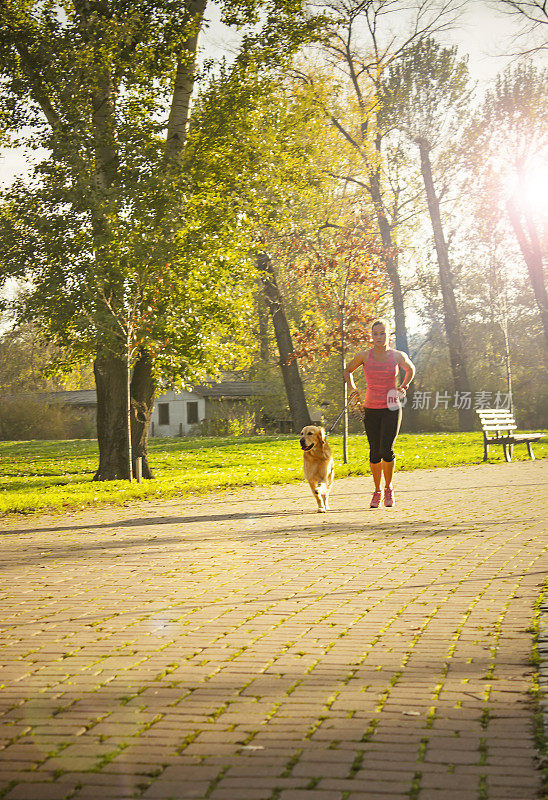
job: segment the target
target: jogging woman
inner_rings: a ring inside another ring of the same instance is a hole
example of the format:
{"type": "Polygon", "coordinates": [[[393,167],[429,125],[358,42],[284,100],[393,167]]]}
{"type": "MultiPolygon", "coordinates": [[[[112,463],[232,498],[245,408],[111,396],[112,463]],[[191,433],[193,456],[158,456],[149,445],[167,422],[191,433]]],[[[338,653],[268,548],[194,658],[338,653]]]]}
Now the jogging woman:
{"type": "Polygon", "coordinates": [[[370,454],[370,465],[375,487],[370,505],[371,508],[378,508],[381,500],[381,479],[384,475],[384,505],[389,508],[395,504],[392,484],[395,458],[394,444],[400,428],[402,412],[399,399],[404,397],[407,389],[415,374],[415,368],[406,353],[389,348],[388,323],[381,318],[372,323],[371,332],[373,347],[369,350],[358,352],[346,368],[344,375],[352,395],[360,396],[353,380],[353,372],[363,365],[366,382],[366,391],[364,405],[364,425],[369,444],[370,454]],[[400,367],[405,371],[405,378],[397,389],[396,382],[400,367]]]}

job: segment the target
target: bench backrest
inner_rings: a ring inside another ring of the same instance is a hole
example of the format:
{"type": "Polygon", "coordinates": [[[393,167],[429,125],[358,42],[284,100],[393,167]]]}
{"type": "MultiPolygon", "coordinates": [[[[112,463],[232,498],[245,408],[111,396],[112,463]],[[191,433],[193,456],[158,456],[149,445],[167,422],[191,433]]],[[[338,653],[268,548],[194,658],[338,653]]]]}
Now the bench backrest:
{"type": "Polygon", "coordinates": [[[483,432],[487,435],[489,433],[497,434],[498,432],[515,430],[517,427],[514,416],[509,410],[501,409],[481,409],[476,411],[479,417],[483,432]]]}

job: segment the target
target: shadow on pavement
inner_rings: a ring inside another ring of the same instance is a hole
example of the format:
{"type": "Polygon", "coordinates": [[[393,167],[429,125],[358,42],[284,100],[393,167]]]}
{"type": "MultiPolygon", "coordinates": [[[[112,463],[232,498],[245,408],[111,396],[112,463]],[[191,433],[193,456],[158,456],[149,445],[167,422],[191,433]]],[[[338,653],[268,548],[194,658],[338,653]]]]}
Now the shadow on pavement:
{"type": "Polygon", "coordinates": [[[39,527],[32,529],[15,529],[0,531],[0,537],[4,535],[16,535],[55,532],[88,531],[98,529],[120,528],[159,525],[200,523],[235,520],[248,520],[263,517],[274,517],[295,516],[295,511],[280,511],[276,512],[233,513],[196,515],[188,516],[170,516],[148,517],[125,520],[116,520],[106,523],[84,525],[39,527]]]}
{"type": "MultiPolygon", "coordinates": [[[[199,603],[179,603],[158,607],[151,601],[149,605],[123,611],[113,611],[67,616],[61,614],[48,618],[3,624],[0,630],[6,630],[10,628],[53,624],[57,625],[68,622],[78,622],[85,626],[93,624],[98,620],[104,620],[106,614],[109,619],[127,617],[156,617],[160,614],[167,614],[161,618],[163,626],[176,622],[186,613],[211,607],[215,609],[227,608],[230,612],[237,607],[256,605],[270,606],[277,603],[292,602],[303,602],[324,597],[326,592],[297,592],[286,595],[242,599],[239,595],[231,599],[221,600],[199,603]]],[[[426,583],[396,583],[392,585],[370,586],[360,589],[351,589],[328,591],[329,596],[345,598],[373,595],[380,593],[391,593],[413,589],[431,589],[438,592],[441,587],[479,583],[490,581],[515,580],[526,575],[531,576],[538,575],[540,587],[546,570],[526,571],[528,570],[501,574],[492,578],[468,576],[462,579],[440,580],[434,584],[426,583]]]]}
{"type": "MultiPolygon", "coordinates": [[[[169,516],[147,517],[117,520],[95,524],[69,525],[63,525],[31,528],[14,528],[0,531],[0,536],[19,535],[54,532],[67,532],[139,527],[176,524],[182,525],[196,523],[219,522],[235,520],[251,520],[263,518],[275,518],[309,516],[317,517],[316,511],[310,509],[310,498],[305,495],[302,510],[259,511],[247,512],[184,515],[180,516],[169,516]]],[[[398,490],[398,496],[413,495],[420,492],[435,493],[439,495],[440,491],[454,491],[458,488],[463,491],[469,492],[475,489],[484,490],[485,486],[464,486],[466,487],[437,488],[405,490],[398,490]]],[[[545,482],[540,483],[489,485],[488,489],[499,488],[514,488],[518,486],[546,486],[545,482]]],[[[333,508],[332,513],[322,519],[330,520],[337,514],[354,513],[360,509],[353,507],[342,509],[333,508]]],[[[361,495],[352,492],[335,494],[336,498],[350,497],[356,501],[361,495]]],[[[266,498],[262,500],[254,500],[250,502],[279,502],[278,498],[266,498]]],[[[223,501],[223,505],[229,505],[233,502],[241,503],[242,499],[237,501],[223,501]]],[[[364,514],[370,515],[369,508],[363,507],[364,514]]],[[[511,520],[497,520],[493,522],[507,522],[511,520]]],[[[429,523],[417,522],[416,525],[429,523]]]]}
{"type": "MultiPolygon", "coordinates": [[[[379,524],[373,512],[368,519],[360,522],[336,522],[328,517],[311,513],[307,515],[318,520],[319,526],[312,528],[309,522],[289,528],[254,531],[228,531],[223,535],[213,531],[209,534],[186,533],[168,536],[157,535],[152,538],[137,536],[117,539],[109,538],[89,542],[91,534],[77,543],[57,545],[42,541],[25,547],[16,554],[10,550],[6,559],[0,558],[0,570],[39,564],[49,561],[91,559],[93,564],[112,558],[113,553],[122,552],[132,556],[164,553],[167,558],[171,557],[170,545],[177,547],[178,558],[183,558],[182,545],[192,545],[192,552],[199,544],[240,542],[244,544],[277,540],[288,540],[305,537],[316,540],[344,536],[353,537],[360,534],[364,540],[437,537],[444,537],[471,532],[472,526],[517,525],[514,518],[481,519],[477,521],[469,521],[465,524],[448,526],[437,526],[430,520],[414,520],[406,522],[396,519],[391,523],[379,524]]],[[[219,515],[214,521],[245,519],[252,521],[255,515],[219,515]]],[[[165,524],[185,524],[189,518],[168,518],[165,524]]],[[[142,520],[134,520],[131,525],[140,525],[142,520]]],[[[52,529],[63,532],[69,529],[52,529]]],[[[113,527],[109,525],[95,528],[113,527]]],[[[223,557],[216,553],[213,557],[223,557]]]]}

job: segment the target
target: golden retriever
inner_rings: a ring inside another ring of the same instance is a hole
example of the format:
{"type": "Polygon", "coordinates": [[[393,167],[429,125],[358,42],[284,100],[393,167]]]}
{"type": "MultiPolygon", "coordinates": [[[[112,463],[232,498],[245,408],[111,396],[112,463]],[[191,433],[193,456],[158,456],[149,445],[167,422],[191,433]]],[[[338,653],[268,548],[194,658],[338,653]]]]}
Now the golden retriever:
{"type": "Polygon", "coordinates": [[[318,513],[324,513],[329,510],[329,495],[334,479],[334,463],[331,450],[326,441],[326,432],[322,427],[311,425],[303,428],[300,435],[300,445],[303,451],[304,475],[309,484],[318,504],[318,513]]]}

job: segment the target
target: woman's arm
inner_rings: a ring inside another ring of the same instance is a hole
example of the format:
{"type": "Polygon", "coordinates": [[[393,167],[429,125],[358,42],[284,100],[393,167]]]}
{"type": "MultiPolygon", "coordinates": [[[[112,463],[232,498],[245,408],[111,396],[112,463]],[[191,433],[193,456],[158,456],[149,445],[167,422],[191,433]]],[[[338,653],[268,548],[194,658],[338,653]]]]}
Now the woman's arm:
{"type": "Polygon", "coordinates": [[[346,367],[344,371],[344,378],[352,394],[358,391],[354,381],[352,373],[361,365],[364,364],[367,357],[367,351],[361,351],[354,357],[346,367]]]}
{"type": "Polygon", "coordinates": [[[405,371],[405,376],[403,382],[398,388],[406,392],[407,388],[415,376],[416,370],[414,365],[406,353],[402,351],[398,351],[397,361],[398,365],[405,371]]]}

